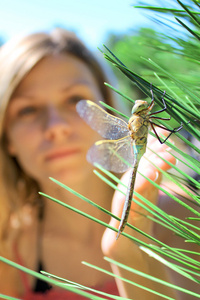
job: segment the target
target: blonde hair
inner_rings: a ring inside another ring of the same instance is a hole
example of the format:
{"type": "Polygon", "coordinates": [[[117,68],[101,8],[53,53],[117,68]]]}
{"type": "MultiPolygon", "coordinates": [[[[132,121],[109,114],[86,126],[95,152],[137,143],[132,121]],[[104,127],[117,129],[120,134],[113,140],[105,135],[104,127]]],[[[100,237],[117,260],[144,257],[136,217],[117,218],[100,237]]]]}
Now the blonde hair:
{"type": "Polygon", "coordinates": [[[17,212],[24,204],[29,203],[34,206],[38,194],[39,188],[36,182],[31,178],[26,175],[16,160],[8,154],[7,148],[6,137],[4,131],[4,123],[6,110],[9,102],[16,88],[22,80],[41,59],[49,55],[60,53],[72,54],[84,61],[92,72],[97,81],[104,100],[109,104],[112,104],[113,98],[112,91],[103,84],[108,80],[99,62],[94,56],[77,37],[74,33],[58,28],[49,33],[35,33],[22,38],[13,39],[1,47],[0,52],[0,161],[1,165],[0,172],[0,186],[1,190],[0,207],[0,236],[1,241],[6,234],[6,225],[9,219],[11,212],[17,212]]]}

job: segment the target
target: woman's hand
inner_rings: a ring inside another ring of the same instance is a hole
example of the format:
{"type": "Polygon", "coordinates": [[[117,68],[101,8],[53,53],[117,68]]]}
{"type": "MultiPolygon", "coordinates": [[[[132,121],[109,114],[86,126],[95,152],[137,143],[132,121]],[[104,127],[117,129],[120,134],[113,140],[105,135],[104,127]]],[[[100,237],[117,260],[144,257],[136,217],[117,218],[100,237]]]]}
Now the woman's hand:
{"type": "MultiPolygon", "coordinates": [[[[121,235],[117,241],[116,238],[116,232],[107,228],[104,233],[102,240],[102,250],[105,255],[123,264],[145,273],[156,277],[166,281],[169,281],[168,275],[166,271],[165,266],[156,261],[146,254],[141,251],[137,243],[121,235]]],[[[150,163],[153,163],[163,170],[167,171],[171,167],[156,155],[147,149],[145,155],[141,158],[135,184],[134,191],[138,193],[152,203],[156,205],[158,201],[158,189],[141,175],[138,173],[141,173],[160,185],[162,177],[161,174],[155,166],[150,163]]],[[[155,282],[149,280],[144,277],[125,270],[112,263],[111,266],[114,274],[121,276],[133,282],[169,296],[175,299],[175,295],[173,290],[167,287],[160,285],[155,282]]],[[[150,219],[145,217],[148,212],[138,204],[132,201],[128,222],[144,232],[151,235],[153,234],[153,223],[150,219]]],[[[147,299],[151,300],[160,299],[160,297],[154,294],[123,281],[119,279],[116,279],[120,295],[124,297],[134,297],[134,299],[147,299]]],[[[175,164],[176,160],[167,150],[170,150],[166,144],[162,144],[155,138],[149,135],[148,146],[167,161],[175,164]]],[[[117,190],[114,194],[112,204],[112,213],[121,218],[125,197],[126,196],[117,190]]],[[[124,231],[130,234],[141,241],[149,243],[150,242],[148,238],[126,226],[124,231]]],[[[127,187],[130,175],[129,171],[122,176],[121,180],[127,187]]],[[[111,217],[110,225],[116,228],[119,226],[119,221],[111,217]]],[[[119,185],[120,190],[126,193],[126,187],[119,185]]],[[[160,134],[168,135],[168,132],[162,130],[158,130],[160,134]]],[[[134,194],[134,199],[140,201],[134,194]]]]}

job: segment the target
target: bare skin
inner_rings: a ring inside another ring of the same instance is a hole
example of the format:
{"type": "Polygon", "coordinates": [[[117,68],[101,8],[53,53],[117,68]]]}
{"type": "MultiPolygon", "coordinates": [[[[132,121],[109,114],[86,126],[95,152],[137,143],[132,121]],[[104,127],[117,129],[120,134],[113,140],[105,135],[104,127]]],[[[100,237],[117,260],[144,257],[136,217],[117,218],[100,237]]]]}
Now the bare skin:
{"type": "MultiPolygon", "coordinates": [[[[76,112],[76,103],[81,99],[91,99],[95,102],[103,98],[90,71],[84,63],[73,57],[58,56],[56,57],[49,57],[40,62],[21,83],[13,96],[8,108],[6,121],[6,130],[9,142],[8,147],[10,154],[16,157],[26,172],[38,181],[42,192],[47,193],[65,202],[105,220],[109,220],[101,213],[60,188],[51,182],[48,177],[52,176],[92,199],[100,203],[109,210],[112,197],[112,191],[103,185],[101,181],[97,179],[85,158],[88,148],[99,138],[96,132],[92,131],[81,119],[76,112]],[[97,200],[95,194],[100,195],[97,200]],[[105,194],[100,193],[104,190],[105,194]]],[[[30,268],[36,270],[39,258],[43,263],[46,271],[51,272],[63,277],[85,284],[100,285],[107,281],[107,276],[94,271],[90,271],[80,263],[83,259],[94,263],[100,260],[100,264],[108,269],[110,265],[102,260],[102,255],[98,236],[102,236],[104,229],[75,214],[44,198],[45,204],[45,216],[41,226],[35,218],[35,212],[30,210],[28,216],[26,208],[24,213],[25,219],[29,219],[29,226],[24,225],[23,230],[18,237],[18,227],[12,235],[12,240],[17,238],[19,252],[25,265],[30,268]],[[40,251],[38,252],[39,227],[42,226],[42,233],[40,251]],[[67,262],[64,269],[63,260],[67,262]],[[65,259],[70,256],[70,260],[65,259]]],[[[9,282],[9,287],[12,286],[14,294],[19,295],[23,294],[22,286],[18,282],[18,271],[15,276],[16,284],[9,282]]],[[[11,226],[17,227],[17,222],[13,215],[11,226]]],[[[35,279],[30,277],[30,283],[34,286],[35,279]]],[[[7,288],[2,283],[2,291],[7,288]]]]}
{"type": "MultiPolygon", "coordinates": [[[[102,100],[102,96],[90,71],[84,63],[72,56],[67,57],[60,55],[55,57],[49,57],[40,62],[23,80],[14,94],[7,111],[6,131],[9,141],[8,147],[10,154],[16,157],[26,172],[39,182],[41,191],[59,199],[104,221],[109,222],[108,216],[52,183],[48,178],[50,176],[55,178],[69,186],[119,216],[121,215],[124,199],[121,193],[117,192],[113,194],[113,190],[105,184],[93,174],[92,167],[87,162],[85,157],[88,149],[99,137],[78,115],[75,110],[75,103],[81,99],[102,100]]],[[[138,247],[122,236],[116,242],[116,233],[72,212],[67,210],[45,198],[45,215],[41,224],[36,217],[36,212],[26,205],[21,213],[22,228],[20,230],[17,217],[13,215],[10,221],[10,236],[8,242],[8,257],[16,261],[16,257],[13,253],[13,243],[17,243],[19,253],[26,267],[37,271],[38,260],[42,261],[45,271],[88,286],[101,285],[113,279],[108,276],[80,264],[83,260],[104,268],[131,279],[136,280],[133,276],[119,269],[103,260],[104,255],[108,256],[153,275],[157,275],[168,280],[168,275],[164,267],[153,261],[141,252],[138,247]]],[[[0,292],[19,297],[23,295],[23,288],[20,282],[19,271],[4,265],[5,272],[0,277],[0,292]]],[[[158,190],[141,176],[137,175],[135,190],[154,203],[158,204],[158,190]]],[[[156,297],[118,280],[120,295],[140,299],[156,299],[156,297]]],[[[148,233],[157,232],[151,223],[138,215],[131,213],[128,221],[148,233]]],[[[159,183],[161,182],[161,176],[155,168],[143,157],[139,167],[145,175],[159,183]]],[[[161,145],[154,138],[150,138],[149,143],[154,150],[171,162],[175,163],[174,158],[166,151],[166,145],[161,145]]],[[[169,169],[169,165],[156,159],[157,164],[164,170],[169,169]]],[[[126,185],[130,177],[128,171],[121,179],[126,185]]],[[[173,291],[161,287],[162,292],[173,297],[173,291]]],[[[117,228],[119,223],[111,219],[110,224],[117,228]]],[[[34,286],[35,278],[29,277],[30,286],[34,286]]],[[[145,155],[154,161],[155,157],[150,152],[145,155]]],[[[154,289],[160,290],[160,286],[152,284],[154,289]]],[[[144,279],[137,279],[141,285],[144,279]]],[[[134,209],[141,209],[133,204],[134,209]]]]}
{"type": "MultiPolygon", "coordinates": [[[[138,249],[139,248],[123,236],[116,244],[115,239],[116,234],[108,229],[106,229],[102,241],[102,247],[105,254],[109,257],[126,265],[161,279],[166,280],[174,284],[193,291],[199,294],[199,285],[164,267],[164,266],[154,260],[138,249]],[[125,251],[126,255],[123,254],[125,251]]],[[[154,224],[150,221],[131,211],[128,222],[170,246],[189,250],[199,252],[199,246],[189,243],[185,243],[183,239],[176,236],[161,226],[154,224]]],[[[138,173],[136,180],[135,191],[145,197],[153,203],[157,205],[169,214],[174,215],[184,220],[188,215],[188,211],[158,190],[140,175],[138,173]]],[[[145,279],[139,278],[138,276],[128,272],[113,265],[113,272],[119,275],[160,292],[164,294],[178,299],[191,300],[197,298],[186,294],[173,291],[161,285],[160,286],[145,279]]],[[[139,171],[152,180],[156,178],[155,182],[161,184],[161,175],[152,164],[145,160],[145,156],[151,161],[164,170],[168,170],[169,166],[148,151],[142,159],[139,167],[139,171]]],[[[142,292],[139,288],[134,288],[134,294],[131,286],[121,281],[118,284],[122,295],[126,297],[134,295],[136,299],[162,299],[145,291],[142,292]]],[[[170,154],[164,150],[169,150],[166,145],[162,145],[149,135],[148,146],[153,149],[156,149],[156,153],[161,154],[162,157],[175,164],[175,161],[170,154]]],[[[118,190],[114,195],[112,205],[113,214],[120,216],[123,206],[124,197],[118,190]]],[[[143,237],[137,232],[133,232],[130,228],[126,228],[125,232],[129,233],[135,237],[145,242],[152,242],[143,237]]],[[[164,187],[169,187],[170,191],[175,191],[179,194],[184,196],[182,190],[164,181],[164,187]]],[[[133,202],[132,209],[147,214],[142,208],[133,202]]],[[[118,223],[115,219],[111,219],[110,225],[117,227],[118,223]]],[[[122,182],[127,182],[127,172],[122,178],[122,182]]],[[[162,134],[168,134],[162,130],[162,134]]],[[[198,257],[193,258],[198,259],[198,257]]]]}

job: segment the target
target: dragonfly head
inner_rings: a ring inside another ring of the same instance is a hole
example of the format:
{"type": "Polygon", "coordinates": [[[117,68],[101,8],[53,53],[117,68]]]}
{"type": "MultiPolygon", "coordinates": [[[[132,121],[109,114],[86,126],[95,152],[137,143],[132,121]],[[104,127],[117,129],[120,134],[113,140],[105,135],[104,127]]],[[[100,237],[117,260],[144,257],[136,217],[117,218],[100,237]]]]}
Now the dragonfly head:
{"type": "Polygon", "coordinates": [[[134,105],[132,109],[132,114],[141,112],[143,110],[147,110],[149,106],[148,102],[146,101],[140,100],[136,100],[134,105]]]}

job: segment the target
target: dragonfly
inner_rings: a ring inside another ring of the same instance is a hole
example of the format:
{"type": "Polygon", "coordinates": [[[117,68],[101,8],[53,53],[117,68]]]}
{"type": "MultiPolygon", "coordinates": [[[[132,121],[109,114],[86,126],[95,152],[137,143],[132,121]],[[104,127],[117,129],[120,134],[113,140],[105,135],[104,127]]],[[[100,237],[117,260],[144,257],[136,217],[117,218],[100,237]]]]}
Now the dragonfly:
{"type": "Polygon", "coordinates": [[[136,100],[131,112],[131,116],[128,123],[120,118],[110,114],[94,102],[89,100],[80,100],[77,104],[76,109],[81,118],[93,129],[99,133],[105,140],[98,141],[88,150],[87,159],[90,163],[94,165],[97,163],[108,170],[117,173],[123,173],[131,167],[131,173],[126,195],[122,214],[116,239],[117,239],[123,231],[127,223],[132,201],[135,181],[139,163],[146,150],[148,132],[150,125],[158,140],[163,144],[171,135],[173,133],[182,129],[182,125],[172,130],[164,127],[164,126],[154,123],[154,119],[170,120],[170,118],[163,118],[156,115],[166,111],[167,107],[164,99],[165,91],[162,96],[163,108],[155,112],[151,112],[154,105],[154,97],[152,89],[150,89],[152,97],[150,105],[147,101],[141,100],[136,100]],[[156,131],[155,126],[160,127],[170,132],[168,136],[163,140],[161,140],[156,131]]]}

